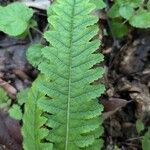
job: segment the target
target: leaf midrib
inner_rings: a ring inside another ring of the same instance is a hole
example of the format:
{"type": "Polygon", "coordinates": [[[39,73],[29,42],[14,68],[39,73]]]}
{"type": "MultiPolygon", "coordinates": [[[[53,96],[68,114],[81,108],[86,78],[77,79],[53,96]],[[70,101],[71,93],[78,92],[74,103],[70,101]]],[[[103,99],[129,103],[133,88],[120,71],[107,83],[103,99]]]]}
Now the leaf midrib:
{"type": "Polygon", "coordinates": [[[66,130],[66,137],[65,150],[68,150],[69,136],[69,132],[70,116],[70,103],[71,97],[70,99],[71,88],[71,84],[72,80],[71,82],[72,72],[71,70],[72,66],[72,48],[73,32],[74,16],[75,12],[74,8],[76,1],[77,0],[73,0],[73,4],[72,13],[71,17],[72,16],[70,28],[71,28],[70,37],[69,35],[70,39],[70,44],[69,48],[70,46],[69,61],[69,70],[68,85],[68,93],[67,108],[67,114],[66,119],[67,117],[66,121],[67,119],[66,130]]]}

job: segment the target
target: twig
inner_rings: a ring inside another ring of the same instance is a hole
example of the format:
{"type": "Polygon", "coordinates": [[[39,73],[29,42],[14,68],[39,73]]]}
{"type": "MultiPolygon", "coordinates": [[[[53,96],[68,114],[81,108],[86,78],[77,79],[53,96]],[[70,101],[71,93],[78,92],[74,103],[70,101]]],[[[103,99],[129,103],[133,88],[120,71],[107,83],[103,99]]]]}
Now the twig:
{"type": "MultiPolygon", "coordinates": [[[[43,31],[44,34],[48,29],[49,28],[49,24],[47,24],[43,31]]],[[[40,43],[42,43],[43,39],[43,35],[40,40],[40,43]]]]}
{"type": "Polygon", "coordinates": [[[32,27],[29,27],[39,33],[41,35],[43,35],[43,32],[42,32],[36,28],[32,27]]]}
{"type": "Polygon", "coordinates": [[[31,43],[33,43],[33,40],[29,27],[28,30],[27,30],[29,38],[31,43]]]}
{"type": "Polygon", "coordinates": [[[132,138],[126,140],[126,141],[130,141],[142,139],[144,137],[142,136],[138,137],[132,138]]]}

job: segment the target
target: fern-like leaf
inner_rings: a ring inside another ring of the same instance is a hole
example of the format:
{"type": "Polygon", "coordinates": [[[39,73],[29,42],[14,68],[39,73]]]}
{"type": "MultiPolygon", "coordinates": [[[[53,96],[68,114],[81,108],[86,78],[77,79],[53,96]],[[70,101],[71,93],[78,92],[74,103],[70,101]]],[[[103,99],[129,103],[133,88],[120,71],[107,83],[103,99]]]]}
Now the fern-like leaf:
{"type": "Polygon", "coordinates": [[[45,32],[45,37],[51,46],[41,49],[44,60],[38,67],[45,76],[45,82],[42,80],[39,86],[40,91],[42,91],[49,97],[44,100],[39,100],[39,107],[48,113],[48,119],[47,126],[51,128],[50,132],[47,138],[50,142],[54,143],[54,149],[61,150],[77,150],[82,149],[95,150],[99,150],[103,143],[98,140],[103,132],[103,128],[101,127],[102,121],[100,117],[103,107],[99,105],[96,99],[98,97],[103,93],[105,89],[104,85],[100,84],[93,84],[93,82],[102,76],[104,72],[104,68],[99,68],[93,69],[94,65],[100,62],[104,59],[102,54],[95,53],[96,49],[98,49],[100,44],[99,40],[90,41],[96,35],[98,31],[98,27],[94,24],[98,21],[97,17],[89,15],[91,11],[95,8],[95,5],[89,2],[89,0],[58,0],[56,4],[52,8],[53,14],[49,16],[49,23],[53,26],[53,30],[45,32]]]}
{"type": "Polygon", "coordinates": [[[28,100],[26,101],[25,108],[25,112],[23,118],[23,126],[22,130],[23,136],[23,146],[25,150],[52,150],[52,144],[50,143],[44,143],[42,140],[47,136],[48,132],[49,131],[45,128],[42,128],[45,123],[47,119],[46,118],[42,116],[42,112],[37,106],[37,101],[42,98],[43,98],[43,94],[40,93],[37,89],[37,82],[38,82],[37,80],[29,91],[28,94],[28,100]]]}

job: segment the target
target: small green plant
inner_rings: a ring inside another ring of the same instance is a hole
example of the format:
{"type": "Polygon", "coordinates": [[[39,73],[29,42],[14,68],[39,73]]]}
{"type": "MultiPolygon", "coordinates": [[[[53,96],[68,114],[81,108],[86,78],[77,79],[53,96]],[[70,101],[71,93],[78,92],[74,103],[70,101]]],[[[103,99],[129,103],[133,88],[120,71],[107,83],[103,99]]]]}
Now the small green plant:
{"type": "Polygon", "coordinates": [[[149,127],[147,132],[145,134],[142,140],[142,146],[143,150],[149,150],[150,146],[150,127],[149,127]]]}
{"type": "Polygon", "coordinates": [[[141,130],[142,132],[145,128],[144,123],[143,124],[142,120],[138,119],[136,122],[136,129],[139,134],[141,133],[141,130]]]}
{"type": "Polygon", "coordinates": [[[38,65],[42,62],[43,58],[41,49],[45,47],[44,46],[40,44],[32,44],[29,48],[28,50],[27,57],[29,61],[33,66],[37,68],[38,65]]]}
{"type": "Polygon", "coordinates": [[[132,0],[134,1],[126,0],[116,0],[114,4],[109,11],[109,17],[113,18],[117,18],[122,17],[127,20],[128,20],[131,25],[138,28],[146,28],[150,27],[150,21],[149,23],[150,17],[150,12],[149,5],[150,4],[146,5],[143,0],[132,0]]]}
{"type": "Polygon", "coordinates": [[[108,15],[111,19],[112,30],[115,36],[119,38],[120,38],[128,33],[128,28],[126,24],[127,21],[131,26],[138,28],[149,28],[150,26],[150,2],[147,3],[147,4],[142,0],[115,0],[114,4],[112,6],[108,12],[108,15]]]}
{"type": "Polygon", "coordinates": [[[9,112],[10,116],[14,118],[14,119],[21,120],[23,115],[23,113],[21,109],[21,107],[24,108],[25,103],[26,103],[28,98],[27,97],[29,89],[25,89],[21,91],[17,94],[17,102],[14,104],[13,105],[9,110],[9,112]]]}
{"type": "MultiPolygon", "coordinates": [[[[149,126],[146,132],[145,132],[143,137],[142,140],[142,149],[145,150],[149,150],[150,144],[150,128],[149,126]]],[[[143,135],[143,131],[145,130],[145,126],[143,122],[139,119],[136,121],[136,128],[138,133],[143,135]]]]}
{"type": "Polygon", "coordinates": [[[1,87],[0,89],[0,109],[8,109],[11,103],[11,101],[7,95],[7,94],[1,87]]]}
{"type": "Polygon", "coordinates": [[[18,2],[16,2],[4,7],[0,6],[0,31],[4,31],[3,32],[12,36],[18,36],[22,34],[26,31],[28,30],[29,24],[30,21],[33,14],[33,13],[32,9],[31,9],[24,5],[18,2]]]}

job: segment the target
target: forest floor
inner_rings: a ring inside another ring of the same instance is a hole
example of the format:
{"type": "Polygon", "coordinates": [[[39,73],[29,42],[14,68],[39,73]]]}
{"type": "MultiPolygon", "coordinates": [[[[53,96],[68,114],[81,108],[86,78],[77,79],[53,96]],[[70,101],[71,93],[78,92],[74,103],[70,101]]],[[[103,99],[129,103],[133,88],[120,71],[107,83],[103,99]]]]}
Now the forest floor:
{"type": "MultiPolygon", "coordinates": [[[[102,40],[102,44],[99,51],[105,55],[105,62],[101,65],[105,66],[106,70],[105,76],[102,81],[106,86],[106,91],[104,95],[99,99],[104,106],[104,112],[103,116],[105,119],[103,124],[105,131],[103,137],[105,140],[105,145],[104,150],[118,150],[118,146],[122,150],[141,150],[141,136],[137,133],[135,124],[137,119],[142,119],[147,127],[150,125],[150,120],[148,112],[150,108],[150,30],[131,29],[128,35],[124,39],[114,41],[111,35],[97,35],[102,40]],[[114,43],[118,43],[118,46],[114,45],[114,43]]],[[[26,58],[26,52],[31,42],[33,43],[37,43],[41,40],[42,36],[40,33],[45,29],[47,22],[46,12],[42,10],[37,10],[34,16],[38,24],[37,28],[40,32],[35,31],[37,30],[31,30],[31,36],[24,39],[18,39],[10,37],[0,32],[0,86],[4,88],[9,95],[12,100],[12,103],[15,103],[16,97],[17,92],[31,86],[32,83],[37,76],[39,72],[29,64],[26,58]]],[[[0,146],[0,150],[6,149],[11,144],[18,144],[16,150],[21,150],[21,143],[20,128],[17,122],[9,118],[7,114],[0,109],[0,144],[5,142],[5,146],[0,146]],[[16,123],[18,127],[13,127],[16,123]],[[12,135],[16,134],[16,136],[12,135]]],[[[105,25],[106,21],[103,22],[99,22],[100,27],[105,25]]]]}

